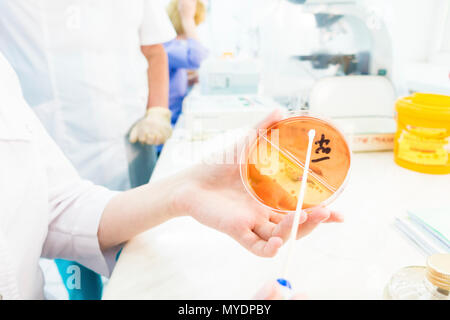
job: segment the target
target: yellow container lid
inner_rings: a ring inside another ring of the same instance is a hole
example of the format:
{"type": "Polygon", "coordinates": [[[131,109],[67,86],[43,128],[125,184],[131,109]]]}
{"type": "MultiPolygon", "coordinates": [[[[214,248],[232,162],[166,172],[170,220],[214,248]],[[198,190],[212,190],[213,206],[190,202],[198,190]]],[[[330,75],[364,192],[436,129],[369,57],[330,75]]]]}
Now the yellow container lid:
{"type": "Polygon", "coordinates": [[[399,116],[404,115],[422,118],[424,117],[432,120],[443,121],[450,121],[450,96],[441,95],[437,94],[421,93],[414,93],[413,95],[398,100],[396,104],[396,108],[399,116]]]}
{"type": "Polygon", "coordinates": [[[416,93],[411,96],[400,99],[396,102],[397,118],[397,130],[394,149],[394,156],[396,163],[403,167],[416,171],[424,173],[439,174],[446,174],[450,173],[450,154],[448,148],[450,144],[450,96],[422,93],[416,93]]]}

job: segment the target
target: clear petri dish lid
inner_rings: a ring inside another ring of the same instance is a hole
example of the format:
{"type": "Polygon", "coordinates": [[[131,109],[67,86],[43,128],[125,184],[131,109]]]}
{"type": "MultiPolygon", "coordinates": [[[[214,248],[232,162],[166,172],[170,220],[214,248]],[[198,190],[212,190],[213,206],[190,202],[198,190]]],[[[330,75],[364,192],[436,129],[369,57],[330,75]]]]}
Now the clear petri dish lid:
{"type": "Polygon", "coordinates": [[[314,140],[311,160],[303,208],[309,208],[321,205],[327,205],[337,197],[343,189],[346,183],[351,164],[351,151],[345,137],[339,129],[329,121],[319,117],[308,114],[294,114],[276,123],[266,130],[259,132],[256,138],[245,146],[241,159],[241,177],[246,190],[261,204],[279,213],[290,213],[296,210],[308,144],[308,132],[311,128],[316,130],[316,136],[314,140]]]}

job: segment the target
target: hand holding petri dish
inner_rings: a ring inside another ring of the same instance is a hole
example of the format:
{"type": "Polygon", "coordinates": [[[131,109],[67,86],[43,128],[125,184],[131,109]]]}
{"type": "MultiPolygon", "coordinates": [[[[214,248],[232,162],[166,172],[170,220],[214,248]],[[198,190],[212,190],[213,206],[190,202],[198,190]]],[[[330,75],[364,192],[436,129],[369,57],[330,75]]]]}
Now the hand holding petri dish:
{"type": "Polygon", "coordinates": [[[242,154],[241,167],[241,178],[247,190],[260,204],[280,213],[290,213],[295,212],[303,173],[308,144],[308,133],[312,128],[317,132],[314,140],[303,209],[329,204],[344,189],[351,163],[351,151],[343,134],[330,122],[311,115],[293,115],[274,124],[268,129],[258,133],[257,137],[246,146],[242,154]]]}

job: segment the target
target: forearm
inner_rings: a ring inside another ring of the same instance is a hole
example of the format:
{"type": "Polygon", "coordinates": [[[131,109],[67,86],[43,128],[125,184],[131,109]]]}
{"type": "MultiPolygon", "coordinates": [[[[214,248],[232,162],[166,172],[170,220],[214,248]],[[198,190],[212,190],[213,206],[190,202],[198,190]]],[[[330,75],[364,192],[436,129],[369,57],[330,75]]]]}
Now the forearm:
{"type": "Polygon", "coordinates": [[[168,58],[163,46],[161,45],[153,45],[151,46],[143,46],[142,51],[148,62],[148,69],[147,73],[148,77],[149,95],[147,105],[147,109],[156,106],[168,107],[169,87],[169,77],[168,58]]]}
{"type": "Polygon", "coordinates": [[[197,27],[195,23],[194,19],[190,18],[181,18],[185,37],[191,39],[199,40],[198,34],[197,31],[197,27]]]}
{"type": "Polygon", "coordinates": [[[152,228],[163,223],[172,218],[182,215],[186,213],[182,195],[185,189],[185,172],[172,177],[153,183],[148,184],[119,194],[111,199],[104,211],[100,223],[98,233],[99,242],[102,250],[118,245],[129,240],[140,233],[152,228]]]}

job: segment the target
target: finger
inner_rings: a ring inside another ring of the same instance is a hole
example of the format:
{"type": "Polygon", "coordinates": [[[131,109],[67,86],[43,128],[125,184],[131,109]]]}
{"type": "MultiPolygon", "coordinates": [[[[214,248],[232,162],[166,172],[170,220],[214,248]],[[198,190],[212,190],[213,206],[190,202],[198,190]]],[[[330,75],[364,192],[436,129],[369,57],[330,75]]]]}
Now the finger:
{"type": "MultiPolygon", "coordinates": [[[[263,120],[243,138],[236,141],[236,146],[237,150],[242,150],[245,145],[252,141],[257,137],[259,130],[263,130],[268,128],[273,124],[283,118],[281,111],[277,109],[273,111],[263,120]]],[[[235,159],[237,160],[240,158],[238,157],[235,159]]]]}
{"type": "Polygon", "coordinates": [[[137,129],[136,132],[137,137],[136,139],[139,143],[144,144],[145,144],[146,135],[144,130],[142,129],[144,128],[135,128],[137,129]]]}
{"type": "Polygon", "coordinates": [[[148,137],[146,135],[142,134],[140,135],[139,136],[138,141],[142,144],[148,144],[147,141],[148,141],[148,137]]]}
{"type": "Polygon", "coordinates": [[[271,237],[266,241],[262,240],[254,246],[256,252],[260,251],[262,257],[274,257],[283,244],[283,240],[281,238],[277,237],[271,237]],[[262,247],[259,246],[261,245],[262,247]]]}
{"type": "Polygon", "coordinates": [[[153,131],[154,139],[152,142],[152,144],[157,145],[164,143],[166,139],[167,131],[166,133],[167,127],[165,126],[157,126],[153,131]]]}
{"type": "Polygon", "coordinates": [[[326,220],[321,223],[339,223],[344,222],[344,215],[339,212],[335,211],[331,211],[330,213],[330,217],[326,220]]]}
{"type": "Polygon", "coordinates": [[[165,124],[167,125],[162,126],[162,132],[163,132],[165,136],[170,136],[173,130],[171,124],[169,123],[165,124]]]}
{"type": "MultiPolygon", "coordinates": [[[[295,214],[291,212],[291,214],[284,216],[281,221],[274,230],[273,235],[274,236],[281,237],[285,242],[289,237],[292,229],[292,225],[294,221],[295,214]]],[[[303,211],[301,211],[299,221],[299,225],[301,225],[306,222],[308,218],[307,214],[303,211]]]]}
{"type": "Polygon", "coordinates": [[[283,296],[278,284],[276,281],[271,281],[267,283],[255,294],[254,299],[256,300],[282,300],[283,296]]]}
{"type": "Polygon", "coordinates": [[[155,133],[153,132],[147,132],[145,135],[145,143],[149,145],[154,145],[156,141],[157,137],[155,133]]]}
{"type": "Polygon", "coordinates": [[[146,135],[146,144],[151,145],[156,145],[157,139],[158,139],[156,134],[152,133],[146,135]]]}
{"type": "Polygon", "coordinates": [[[263,257],[273,257],[277,253],[278,249],[282,246],[283,242],[282,238],[276,237],[270,237],[267,241],[262,239],[256,234],[250,230],[246,234],[242,239],[241,244],[250,251],[256,255],[263,257]]]}
{"type": "Polygon", "coordinates": [[[172,130],[171,126],[166,126],[162,129],[162,133],[161,142],[159,143],[164,143],[170,138],[172,134],[172,130]]]}
{"type": "Polygon", "coordinates": [[[311,213],[307,214],[307,219],[303,224],[299,225],[299,228],[297,234],[297,239],[298,239],[307,235],[313,231],[318,225],[324,221],[325,221],[330,218],[331,211],[327,208],[319,207],[314,209],[311,213]]]}
{"type": "Polygon", "coordinates": [[[171,126],[169,126],[164,133],[164,139],[163,143],[165,143],[172,135],[173,131],[171,126]]]}
{"type": "MultiPolygon", "coordinates": [[[[279,285],[276,281],[271,281],[267,283],[254,295],[254,300],[283,300],[285,299],[279,285]]],[[[289,299],[292,300],[307,300],[308,298],[306,294],[300,293],[296,293],[289,299]]]]}
{"type": "Polygon", "coordinates": [[[269,221],[265,221],[261,223],[257,225],[256,225],[253,231],[255,233],[260,237],[265,240],[267,240],[271,237],[272,237],[273,232],[277,225],[276,224],[269,221]]]}
{"type": "Polygon", "coordinates": [[[272,212],[269,217],[269,220],[274,223],[277,224],[281,222],[284,216],[284,215],[279,213],[273,212],[272,212]]]}
{"type": "Polygon", "coordinates": [[[133,127],[129,135],[129,139],[130,143],[136,143],[137,141],[137,129],[134,127],[133,127]]]}
{"type": "Polygon", "coordinates": [[[158,145],[164,143],[165,141],[164,133],[160,132],[157,132],[155,135],[154,145],[158,145]]]}
{"type": "Polygon", "coordinates": [[[277,110],[272,111],[266,118],[259,123],[256,127],[257,130],[262,129],[266,129],[276,122],[282,120],[283,116],[280,110],[279,109],[275,109],[277,110]]]}
{"type": "MultiPolygon", "coordinates": [[[[321,222],[324,223],[339,223],[344,222],[344,215],[341,213],[337,211],[334,211],[330,210],[330,214],[329,218],[321,222]]],[[[304,210],[307,214],[311,214],[312,213],[319,208],[326,209],[328,209],[324,206],[318,206],[320,207],[315,207],[306,209],[304,210]]]]}

